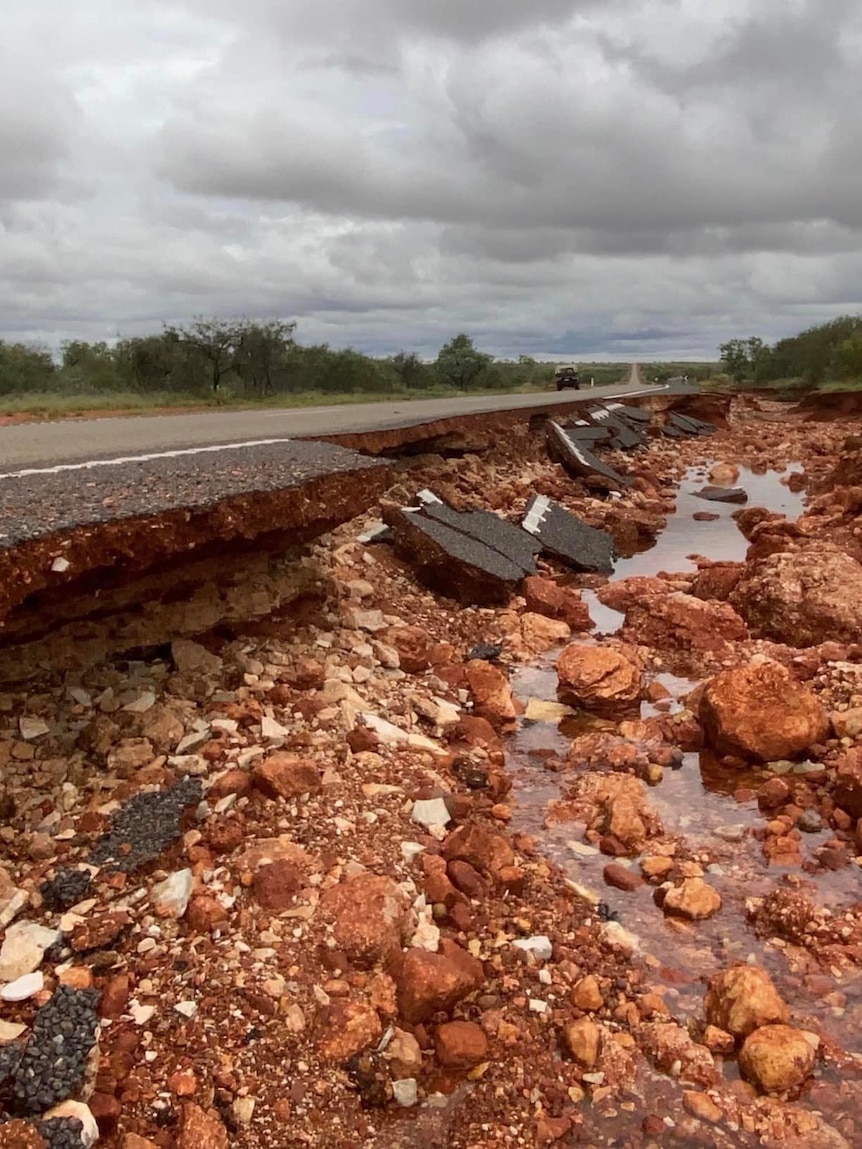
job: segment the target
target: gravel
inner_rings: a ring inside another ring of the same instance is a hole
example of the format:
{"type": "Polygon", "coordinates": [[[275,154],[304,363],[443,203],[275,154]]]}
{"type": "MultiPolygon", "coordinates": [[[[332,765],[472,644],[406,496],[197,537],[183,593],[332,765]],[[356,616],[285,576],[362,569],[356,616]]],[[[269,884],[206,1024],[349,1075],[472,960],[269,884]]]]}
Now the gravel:
{"type": "Polygon", "coordinates": [[[90,862],[101,866],[110,862],[113,867],[125,873],[131,873],[158,857],[180,836],[182,816],[187,808],[198,804],[202,797],[202,787],[199,779],[185,778],[168,790],[138,793],[114,815],[110,828],[91,851],[90,862]]]}
{"type": "Polygon", "coordinates": [[[49,1149],[81,1149],[83,1141],[83,1124],[75,1118],[60,1117],[36,1123],[36,1128],[48,1143],[49,1149]]]}
{"type": "Polygon", "coordinates": [[[92,885],[91,875],[86,870],[80,870],[67,868],[59,871],[54,878],[48,880],[39,887],[46,907],[50,910],[64,910],[85,899],[88,895],[92,885]]]}
{"type": "Polygon", "coordinates": [[[87,1059],[95,1043],[98,1024],[97,1004],[100,995],[94,990],[79,990],[66,986],[59,986],[51,998],[37,1013],[30,1038],[12,1073],[14,1106],[17,1111],[31,1114],[41,1112],[77,1094],[83,1084],[87,1059]]]}

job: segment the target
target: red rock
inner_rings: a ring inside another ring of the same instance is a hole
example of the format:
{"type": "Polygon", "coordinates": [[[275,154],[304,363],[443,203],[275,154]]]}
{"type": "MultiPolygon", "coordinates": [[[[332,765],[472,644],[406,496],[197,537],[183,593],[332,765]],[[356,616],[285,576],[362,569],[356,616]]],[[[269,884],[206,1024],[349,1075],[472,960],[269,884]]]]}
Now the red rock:
{"type": "Polygon", "coordinates": [[[303,691],[317,690],[322,688],[326,679],[326,670],[324,665],[316,659],[304,658],[293,664],[285,674],[285,679],[288,684],[297,689],[303,691]]]}
{"type": "Polygon", "coordinates": [[[793,758],[827,737],[829,728],[828,716],[819,701],[807,687],[796,682],[780,664],[766,661],[722,672],[708,682],[700,700],[699,715],[708,743],[720,754],[734,755],[750,760],[765,762],[793,758]]]}
{"type": "Polygon", "coordinates": [[[211,804],[224,797],[235,795],[239,798],[247,796],[251,792],[252,786],[252,779],[246,771],[232,768],[215,781],[207,794],[207,799],[211,804]]]}
{"type": "Polygon", "coordinates": [[[705,920],[715,915],[721,907],[722,900],[718,892],[698,877],[684,879],[681,885],[668,890],[662,905],[663,912],[667,915],[673,915],[694,921],[705,920]]]}
{"type": "Polygon", "coordinates": [[[744,564],[736,562],[720,562],[701,568],[691,587],[690,593],[696,598],[726,602],[736,587],[745,570],[744,564]]]}
{"type": "Polygon", "coordinates": [[[604,1001],[598,981],[594,975],[587,975],[576,984],[570,994],[570,1001],[576,1008],[587,1011],[595,1011],[602,1008],[604,1001]]]}
{"type": "Polygon", "coordinates": [[[641,670],[638,664],[619,651],[608,647],[587,647],[574,644],[566,648],[561,654],[557,665],[559,698],[565,703],[610,716],[637,710],[641,689],[641,670]]]}
{"type": "Polygon", "coordinates": [[[684,1080],[705,1086],[713,1085],[719,1078],[712,1055],[705,1046],[695,1042],[686,1028],[673,1021],[659,1020],[645,1023],[638,1032],[638,1042],[644,1052],[662,1072],[669,1073],[678,1061],[681,1065],[680,1075],[684,1080]]]}
{"type": "Polygon", "coordinates": [[[320,1045],[320,1054],[325,1060],[340,1064],[380,1041],[383,1031],[381,1022],[376,1010],[367,1002],[336,1002],[329,1010],[320,1045]]]}
{"type": "Polygon", "coordinates": [[[862,747],[849,750],[839,761],[836,770],[833,796],[835,804],[855,821],[862,817],[862,747]]]}
{"type": "Polygon", "coordinates": [[[155,1142],[140,1136],[134,1133],[126,1133],[122,1142],[122,1149],[159,1149],[155,1142]]]}
{"type": "Polygon", "coordinates": [[[446,860],[437,855],[424,854],[422,858],[422,866],[424,873],[423,889],[428,902],[432,904],[443,904],[448,910],[459,901],[463,900],[463,896],[448,877],[446,860]]]}
{"type": "Polygon", "coordinates": [[[601,1027],[590,1017],[585,1017],[565,1025],[563,1035],[565,1044],[569,1052],[576,1062],[586,1070],[592,1070],[595,1066],[598,1059],[602,1033],[601,1027]]]}
{"type": "Polygon", "coordinates": [[[766,1093],[783,1093],[802,1084],[812,1071],[815,1064],[818,1040],[813,1034],[806,1034],[787,1025],[777,1024],[760,1027],[747,1037],[739,1054],[739,1065],[742,1076],[766,1093]]]}
{"type": "Polygon", "coordinates": [[[718,973],[710,979],[705,1001],[705,1012],[708,1023],[737,1037],[744,1037],[760,1027],[775,1023],[786,1023],[790,1015],[789,1008],[781,999],[768,973],[764,970],[750,964],[738,964],[718,973]]]}
{"type": "Polygon", "coordinates": [[[614,888],[627,892],[632,892],[645,884],[643,878],[635,871],[617,863],[610,863],[604,867],[603,875],[605,883],[614,888]]]}
{"type": "Polygon", "coordinates": [[[471,660],[464,669],[468,686],[473,697],[475,713],[485,718],[495,727],[505,726],[514,722],[518,713],[508,679],[503,671],[489,663],[479,660],[471,660]]]}
{"type": "Polygon", "coordinates": [[[529,611],[567,623],[573,631],[586,631],[594,627],[588,606],[582,599],[580,592],[574,588],[561,586],[549,579],[538,576],[530,576],[524,580],[522,591],[529,611]]]}
{"type": "Polygon", "coordinates": [[[824,542],[808,542],[792,551],[784,550],[747,563],[745,572],[730,600],[757,635],[796,647],[814,646],[826,639],[853,643],[862,640],[862,566],[839,548],[824,542]]]}
{"type": "Polygon", "coordinates": [[[390,878],[367,873],[361,873],[326,891],[320,901],[319,912],[324,921],[331,923],[336,944],[357,967],[369,968],[394,956],[401,948],[406,921],[403,897],[396,883],[390,878]]]}
{"type": "Polygon", "coordinates": [[[787,804],[792,796],[791,788],[785,779],[779,777],[771,779],[760,787],[757,792],[759,809],[766,811],[775,810],[787,804]]]}
{"type": "Polygon", "coordinates": [[[101,1017],[107,1019],[115,1019],[119,1017],[125,1012],[131,997],[131,982],[128,974],[122,973],[113,976],[103,987],[99,1003],[99,1012],[101,1017]]]}
{"type": "Polygon", "coordinates": [[[626,637],[642,644],[660,648],[668,647],[702,651],[716,650],[728,643],[744,641],[748,635],[745,623],[728,603],[711,601],[680,592],[673,592],[635,602],[626,612],[624,631],[626,637]]]}
{"type": "Polygon", "coordinates": [[[443,942],[439,954],[415,948],[408,951],[400,962],[396,977],[399,1010],[402,1017],[411,1024],[427,1020],[440,1012],[447,1012],[469,994],[481,988],[484,983],[483,965],[464,950],[450,942],[443,942]]]}
{"type": "Polygon", "coordinates": [[[192,896],[186,912],[185,919],[193,931],[200,934],[210,933],[228,921],[229,914],[216,898],[210,895],[201,894],[192,896]]]}
{"type": "Polygon", "coordinates": [[[438,1027],[435,1037],[435,1050],[438,1061],[447,1068],[470,1069],[485,1060],[488,1054],[488,1040],[482,1028],[477,1024],[466,1021],[454,1021],[445,1023],[438,1027]]]}
{"type": "Polygon", "coordinates": [[[413,626],[391,628],[387,633],[386,640],[398,653],[401,669],[409,674],[420,674],[429,668],[432,645],[431,636],[422,628],[413,626]]]}
{"type": "Polygon", "coordinates": [[[447,862],[464,861],[479,870],[496,876],[505,867],[513,866],[514,860],[514,852],[508,840],[504,835],[491,832],[473,822],[459,827],[448,836],[445,842],[442,853],[447,862]]]}
{"type": "Polygon", "coordinates": [[[316,793],[321,787],[320,772],[314,762],[289,753],[278,752],[264,759],[254,768],[253,779],[254,786],[266,797],[273,800],[295,798],[307,793],[316,793]]]}
{"type": "Polygon", "coordinates": [[[180,1117],[179,1128],[176,1140],[176,1149],[230,1149],[227,1130],[214,1111],[205,1111],[199,1106],[190,1102],[183,1105],[180,1117]]]}
{"type": "Polygon", "coordinates": [[[111,1136],[116,1130],[123,1111],[121,1103],[115,1096],[99,1092],[95,1092],[90,1098],[88,1103],[91,1113],[96,1120],[101,1136],[111,1136]]]}
{"type": "Polygon", "coordinates": [[[463,715],[455,729],[455,736],[457,740],[466,742],[470,747],[487,750],[491,763],[502,765],[505,759],[505,754],[503,744],[499,735],[487,719],[477,716],[463,715]]]}
{"type": "Polygon", "coordinates": [[[97,914],[76,925],[72,932],[70,942],[72,949],[79,953],[107,947],[116,940],[130,924],[131,918],[127,911],[115,911],[117,912],[97,914]]]}
{"type": "Polygon", "coordinates": [[[453,885],[462,893],[468,897],[477,900],[483,900],[487,895],[487,885],[475,868],[466,861],[456,859],[449,863],[447,871],[453,885]]]}
{"type": "Polygon", "coordinates": [[[723,463],[716,463],[709,472],[709,478],[712,483],[717,486],[733,486],[739,478],[739,468],[735,464],[723,463]]]}
{"type": "Polygon", "coordinates": [[[302,890],[308,879],[308,873],[296,864],[286,860],[279,860],[270,864],[261,866],[254,874],[252,887],[256,900],[261,907],[273,913],[279,914],[293,907],[295,903],[295,895],[302,890]]]}

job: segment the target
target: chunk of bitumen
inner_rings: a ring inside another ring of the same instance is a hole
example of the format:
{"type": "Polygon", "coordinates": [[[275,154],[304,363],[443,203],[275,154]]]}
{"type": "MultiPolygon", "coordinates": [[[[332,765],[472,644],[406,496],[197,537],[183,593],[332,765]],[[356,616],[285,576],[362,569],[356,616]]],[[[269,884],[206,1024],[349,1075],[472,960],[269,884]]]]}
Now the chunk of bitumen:
{"type": "Polygon", "coordinates": [[[609,442],[612,437],[608,428],[587,423],[583,420],[574,420],[564,425],[565,429],[573,440],[580,443],[584,443],[589,447],[609,442]]]}
{"type": "Polygon", "coordinates": [[[98,1022],[97,1006],[100,994],[93,990],[80,990],[60,985],[49,1001],[37,1012],[30,1037],[13,1074],[13,1088],[14,1106],[17,1111],[30,1114],[42,1112],[78,1093],[84,1081],[87,1059],[96,1041],[98,1022]]]}
{"type": "Polygon", "coordinates": [[[650,423],[651,419],[651,415],[649,411],[642,408],[620,403],[610,402],[604,405],[615,414],[623,418],[631,424],[638,425],[646,425],[650,423]]]}
{"type": "Polygon", "coordinates": [[[128,874],[160,856],[180,836],[183,813],[191,806],[196,806],[202,799],[202,784],[197,778],[185,778],[167,790],[139,793],[127,802],[113,817],[110,828],[96,844],[91,852],[90,861],[97,865],[111,864],[114,868],[128,874]]]}
{"type": "Polygon", "coordinates": [[[532,497],[528,504],[523,522],[524,529],[535,536],[541,542],[543,550],[564,562],[573,569],[598,573],[608,573],[613,570],[615,551],[613,537],[607,532],[590,526],[544,495],[532,497]]]}
{"type": "Polygon", "coordinates": [[[92,885],[92,877],[88,871],[68,868],[64,868],[57,872],[54,878],[48,880],[41,884],[40,890],[45,906],[50,910],[63,910],[78,903],[86,898],[92,885]]]}
{"type": "Polygon", "coordinates": [[[693,493],[698,497],[710,501],[728,503],[744,503],[748,502],[748,496],[743,488],[735,487],[720,487],[709,485],[693,493]]]}
{"type": "Polygon", "coordinates": [[[6,1087],[14,1082],[16,1073],[25,1049],[25,1043],[16,1041],[0,1047],[0,1094],[5,1096],[8,1092],[6,1087]]]}
{"type": "Polygon", "coordinates": [[[384,506],[384,517],[393,529],[397,549],[413,562],[424,582],[439,592],[465,603],[489,604],[508,600],[524,576],[524,568],[504,555],[471,536],[462,533],[420,511],[397,507],[384,506]]]}
{"type": "Polygon", "coordinates": [[[717,429],[713,424],[673,411],[668,414],[668,419],[671,424],[684,433],[691,435],[707,436],[715,433],[717,429]]]}
{"type": "Polygon", "coordinates": [[[467,661],[479,660],[492,662],[498,659],[502,653],[502,646],[495,644],[479,643],[471,649],[467,656],[467,661]]]}
{"type": "Polygon", "coordinates": [[[597,425],[608,429],[612,436],[611,445],[621,450],[632,450],[646,443],[646,438],[643,428],[639,425],[634,425],[628,422],[616,412],[611,410],[607,407],[602,406],[588,411],[589,418],[597,425]]]}
{"type": "Polygon", "coordinates": [[[82,1149],[83,1141],[83,1124],[77,1118],[65,1117],[58,1117],[43,1121],[36,1122],[35,1126],[46,1141],[50,1149],[82,1149]]]}
{"type": "Polygon", "coordinates": [[[599,477],[610,482],[614,487],[630,487],[632,481],[601,461],[581,442],[577,442],[561,425],[550,419],[546,427],[546,438],[549,454],[563,465],[570,474],[580,478],[592,478],[599,477]]]}
{"type": "Polygon", "coordinates": [[[424,510],[424,514],[470,537],[478,540],[520,566],[527,575],[535,573],[535,558],[541,549],[531,537],[519,527],[490,512],[479,510],[464,513],[458,512],[442,503],[429,503],[424,510]]]}

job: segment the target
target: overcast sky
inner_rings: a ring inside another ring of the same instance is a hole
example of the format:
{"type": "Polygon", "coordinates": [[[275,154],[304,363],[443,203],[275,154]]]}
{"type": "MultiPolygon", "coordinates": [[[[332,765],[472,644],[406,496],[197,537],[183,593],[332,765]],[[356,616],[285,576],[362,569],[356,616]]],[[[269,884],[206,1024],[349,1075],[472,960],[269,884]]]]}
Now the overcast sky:
{"type": "Polygon", "coordinates": [[[862,305],[862,4],[855,0],[182,0],[31,0],[4,10],[0,78],[0,336],[30,341],[140,333],[199,314],[296,317],[299,338],[382,353],[407,348],[429,354],[460,329],[497,355],[548,354],[617,358],[714,357],[718,341],[741,334],[775,338],[862,305]]]}

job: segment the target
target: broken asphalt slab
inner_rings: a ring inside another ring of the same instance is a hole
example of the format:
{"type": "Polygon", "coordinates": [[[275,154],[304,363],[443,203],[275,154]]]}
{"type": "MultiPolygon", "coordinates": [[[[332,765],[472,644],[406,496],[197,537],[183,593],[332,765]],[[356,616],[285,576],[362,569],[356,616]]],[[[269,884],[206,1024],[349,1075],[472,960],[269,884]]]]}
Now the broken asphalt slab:
{"type": "Polygon", "coordinates": [[[407,508],[391,505],[383,505],[383,520],[393,531],[396,550],[414,564],[422,580],[433,589],[463,603],[490,604],[508,601],[523,578],[536,569],[531,555],[529,567],[522,565],[515,559],[450,523],[460,521],[459,513],[452,511],[449,523],[440,520],[442,503],[420,508],[407,508]]]}
{"type": "Polygon", "coordinates": [[[576,440],[564,427],[550,419],[546,426],[546,435],[548,450],[551,457],[560,463],[573,476],[579,478],[599,478],[617,488],[625,488],[631,486],[632,481],[601,461],[585,444],[576,440]]]}
{"type": "Polygon", "coordinates": [[[671,410],[668,415],[668,422],[679,431],[691,436],[706,436],[714,434],[717,429],[715,425],[696,418],[692,416],[684,415],[671,410]]]}
{"type": "Polygon", "coordinates": [[[612,437],[611,446],[617,449],[628,451],[646,445],[647,440],[644,428],[640,423],[631,423],[616,411],[604,406],[600,406],[587,410],[587,416],[595,425],[608,429],[612,437]]]}
{"type": "Polygon", "coordinates": [[[575,570],[596,573],[609,573],[613,570],[615,554],[613,538],[608,532],[590,526],[544,495],[536,495],[528,503],[522,525],[525,531],[534,536],[540,543],[543,551],[559,559],[575,570]]]}

